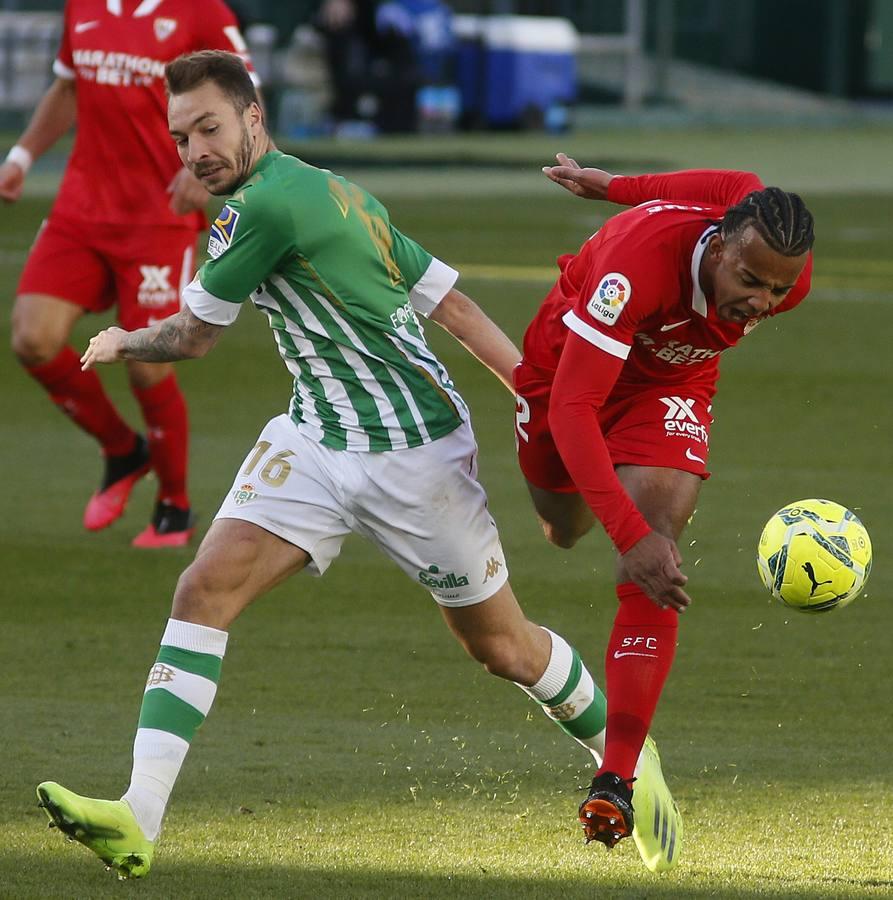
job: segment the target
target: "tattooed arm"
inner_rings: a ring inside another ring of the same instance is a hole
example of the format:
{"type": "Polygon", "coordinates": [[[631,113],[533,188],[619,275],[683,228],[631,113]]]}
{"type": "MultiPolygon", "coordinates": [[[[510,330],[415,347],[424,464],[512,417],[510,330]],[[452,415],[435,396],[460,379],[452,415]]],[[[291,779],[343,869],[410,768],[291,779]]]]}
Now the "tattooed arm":
{"type": "Polygon", "coordinates": [[[180,312],[149,327],[130,332],[114,327],[102,331],[90,340],[88,347],[81,359],[82,369],[87,370],[100,363],[110,363],[122,360],[135,360],[147,362],[169,362],[202,357],[215,345],[225,326],[210,324],[195,316],[188,307],[184,307],[180,312]]]}

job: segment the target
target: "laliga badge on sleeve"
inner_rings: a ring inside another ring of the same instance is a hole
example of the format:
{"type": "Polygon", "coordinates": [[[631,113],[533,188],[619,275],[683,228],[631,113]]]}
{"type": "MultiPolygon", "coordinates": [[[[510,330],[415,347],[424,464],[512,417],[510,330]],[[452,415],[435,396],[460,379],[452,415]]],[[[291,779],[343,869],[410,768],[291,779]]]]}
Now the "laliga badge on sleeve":
{"type": "Polygon", "coordinates": [[[240,213],[225,204],[210,228],[208,247],[208,253],[211,258],[216,259],[226,251],[232,243],[240,213]]]}
{"type": "Polygon", "coordinates": [[[628,278],[620,272],[612,272],[605,275],[600,281],[587,305],[587,310],[593,318],[606,325],[613,326],[617,321],[624,307],[631,297],[632,289],[628,278]]]}

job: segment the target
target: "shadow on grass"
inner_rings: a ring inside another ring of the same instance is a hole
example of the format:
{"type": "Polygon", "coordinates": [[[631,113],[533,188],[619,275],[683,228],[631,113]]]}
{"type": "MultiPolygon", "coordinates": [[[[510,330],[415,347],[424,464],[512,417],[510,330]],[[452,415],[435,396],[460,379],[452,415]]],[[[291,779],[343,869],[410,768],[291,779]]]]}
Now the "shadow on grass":
{"type": "Polygon", "coordinates": [[[516,900],[520,898],[642,898],[755,898],[759,897],[812,898],[889,896],[893,880],[818,878],[808,885],[779,873],[765,873],[757,885],[747,886],[748,877],[684,867],[664,877],[643,873],[606,878],[605,873],[576,872],[572,875],[518,878],[486,873],[418,873],[380,869],[321,869],[317,867],[278,866],[231,859],[212,866],[204,860],[193,863],[159,859],[149,879],[121,882],[83,851],[73,846],[50,856],[27,852],[4,852],[0,860],[0,896],[26,900],[30,898],[117,898],[121,896],[151,898],[304,898],[431,898],[450,897],[516,900]]]}

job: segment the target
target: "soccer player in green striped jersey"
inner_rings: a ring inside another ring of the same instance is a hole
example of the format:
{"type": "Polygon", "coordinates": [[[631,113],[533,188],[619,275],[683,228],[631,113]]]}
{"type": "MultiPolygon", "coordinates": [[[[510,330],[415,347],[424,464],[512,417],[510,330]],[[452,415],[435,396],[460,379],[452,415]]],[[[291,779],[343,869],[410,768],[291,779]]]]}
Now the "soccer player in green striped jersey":
{"type": "Polygon", "coordinates": [[[435,597],[448,625],[472,657],[528,693],[561,728],[599,758],[604,748],[605,700],[577,653],[561,637],[527,620],[512,593],[499,537],[476,474],[476,448],[466,405],[426,342],[419,316],[432,319],[454,335],[511,390],[511,374],[520,352],[471,300],[453,287],[457,273],[391,226],[385,207],[358,186],[277,151],[269,138],[245,67],[235,55],[207,51],[178,59],[167,67],[170,129],[184,162],[212,193],[232,195],[211,230],[208,260],[185,293],[182,312],[151,327],[129,333],[113,327],[92,338],[82,360],[85,368],[125,359],[169,361],[205,355],[248,299],[267,315],[280,355],[295,380],[288,412],[270,421],[246,456],[192,564],[180,577],[159,653],[147,680],[134,745],[131,785],[117,802],[81,797],[53,782],[41,783],[37,793],[53,824],[92,850],[124,878],[148,873],[166,805],[192,739],[214,701],[230,625],[243,609],[270,588],[301,569],[321,576],[351,531],[363,534],[435,597]]]}

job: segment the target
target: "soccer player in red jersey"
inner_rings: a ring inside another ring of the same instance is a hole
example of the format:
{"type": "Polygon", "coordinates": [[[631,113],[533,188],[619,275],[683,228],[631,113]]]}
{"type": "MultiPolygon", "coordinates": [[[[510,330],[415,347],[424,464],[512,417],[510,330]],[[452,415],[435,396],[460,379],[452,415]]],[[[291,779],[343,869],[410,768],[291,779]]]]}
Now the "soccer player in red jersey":
{"type": "Polygon", "coordinates": [[[763,184],[754,174],[728,171],[694,171],[624,178],[579,165],[560,153],[558,166],[544,168],[545,175],[579,196],[636,206],[613,217],[574,254],[559,258],[560,275],[525,334],[522,360],[516,372],[518,459],[547,539],[568,549],[599,520],[617,548],[617,612],[606,655],[607,722],[605,755],[579,814],[587,838],[611,846],[633,830],[633,771],[675,654],[678,615],[690,605],[677,542],[693,512],[702,479],[707,478],[708,440],[720,353],[736,344],[764,319],[798,306],[810,288],[813,218],[799,196],[763,184]]]}
{"type": "Polygon", "coordinates": [[[56,77],[39,104],[28,127],[0,167],[0,198],[10,203],[19,199],[29,166],[77,122],[76,139],[56,201],[33,246],[20,279],[13,314],[12,344],[19,361],[59,408],[100,444],[105,461],[104,478],[85,509],[84,524],[89,531],[105,528],[122,515],[134,484],[152,468],[159,479],[159,492],[151,523],[132,543],[143,548],[186,544],[194,528],[186,484],[188,436],[187,408],[171,365],[129,362],[127,374],[147,427],[145,439],[127,424],[111,402],[94,371],[81,371],[78,354],[68,345],[72,327],[85,312],[98,312],[117,304],[118,322],[128,330],[147,326],[180,310],[180,290],[191,280],[197,234],[207,225],[203,210],[209,194],[181,164],[167,133],[164,65],[181,54],[207,48],[235,51],[250,65],[235,17],[222,0],[67,0],[61,46],[53,68],[56,77]]]}

